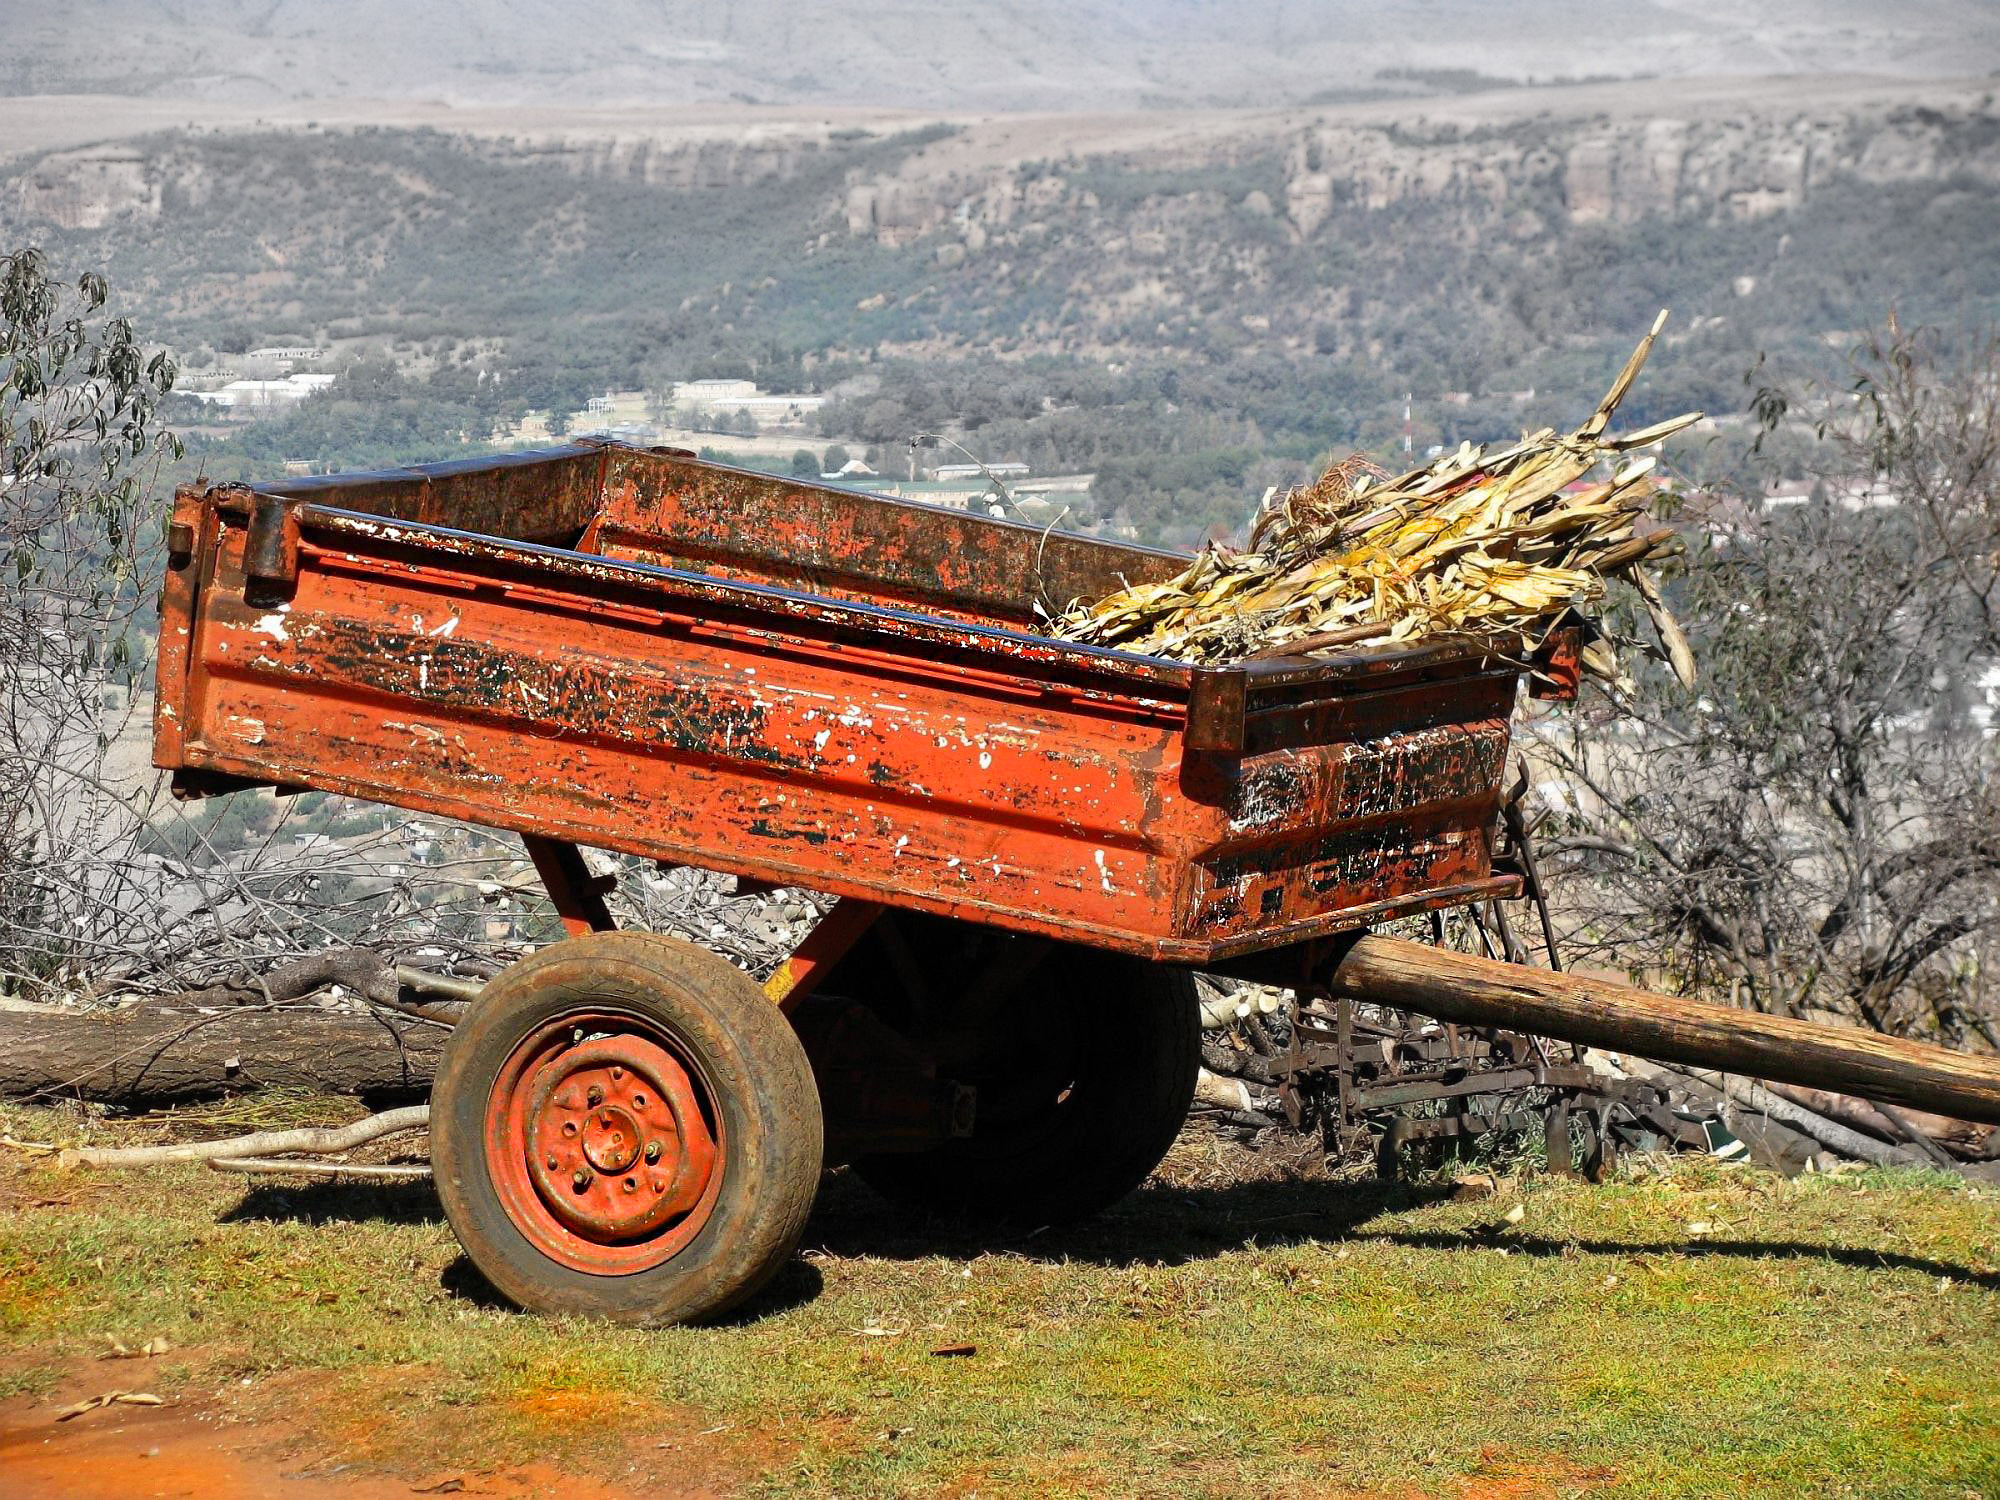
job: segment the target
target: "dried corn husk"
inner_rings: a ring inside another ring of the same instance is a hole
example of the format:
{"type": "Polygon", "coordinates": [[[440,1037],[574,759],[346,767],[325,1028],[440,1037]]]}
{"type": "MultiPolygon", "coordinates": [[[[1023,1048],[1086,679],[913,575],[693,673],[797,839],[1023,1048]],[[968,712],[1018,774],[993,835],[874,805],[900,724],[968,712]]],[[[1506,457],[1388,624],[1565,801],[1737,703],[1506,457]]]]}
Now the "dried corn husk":
{"type": "MultiPolygon", "coordinates": [[[[1663,311],[1588,421],[1568,436],[1544,428],[1492,453],[1470,444],[1395,478],[1355,455],[1265,509],[1253,528],[1248,551],[1207,548],[1178,576],[1073,605],[1053,624],[1056,637],[1193,662],[1351,650],[1449,636],[1474,638],[1507,653],[1528,653],[1571,611],[1587,615],[1603,603],[1607,577],[1634,583],[1672,667],[1684,683],[1693,682],[1693,654],[1642,563],[1678,549],[1673,531],[1652,523],[1655,458],[1630,456],[1699,420],[1695,412],[1618,437],[1605,431],[1666,321],[1663,311]],[[1568,488],[1602,466],[1610,476],[1575,492],[1568,488]]],[[[1586,653],[1591,668],[1616,677],[1616,658],[1601,650],[1586,653]]]]}

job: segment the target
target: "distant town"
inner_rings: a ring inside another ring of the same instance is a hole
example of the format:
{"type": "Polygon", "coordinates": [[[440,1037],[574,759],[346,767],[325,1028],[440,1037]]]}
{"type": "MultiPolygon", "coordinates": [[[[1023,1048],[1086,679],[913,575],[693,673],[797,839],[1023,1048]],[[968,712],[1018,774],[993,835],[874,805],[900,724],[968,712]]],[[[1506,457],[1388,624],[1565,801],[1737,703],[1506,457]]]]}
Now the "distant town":
{"type": "MultiPolygon", "coordinates": [[[[974,509],[1039,525],[1082,526],[1089,517],[1094,473],[1078,472],[1036,474],[1029,463],[998,458],[988,463],[950,438],[886,447],[822,432],[821,415],[831,399],[824,393],[767,392],[751,379],[712,378],[674,382],[663,391],[611,390],[590,398],[577,411],[532,413],[495,440],[499,446],[537,447],[581,437],[602,437],[640,446],[684,447],[710,458],[962,511],[974,509]]],[[[310,346],[274,346],[252,349],[228,365],[190,372],[181,393],[211,409],[223,423],[248,421],[289,408],[336,385],[338,375],[318,368],[332,359],[332,351],[310,346]]],[[[286,472],[306,476],[323,469],[313,458],[286,459],[286,472]]],[[[1131,528],[1089,528],[1129,537],[1131,528]]]]}

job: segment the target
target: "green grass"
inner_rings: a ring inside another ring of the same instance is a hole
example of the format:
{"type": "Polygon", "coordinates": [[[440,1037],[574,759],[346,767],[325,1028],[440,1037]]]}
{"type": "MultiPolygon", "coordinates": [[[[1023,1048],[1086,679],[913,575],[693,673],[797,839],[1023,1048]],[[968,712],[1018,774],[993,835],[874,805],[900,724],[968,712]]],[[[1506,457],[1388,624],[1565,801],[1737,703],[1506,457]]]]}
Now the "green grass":
{"type": "MultiPolygon", "coordinates": [[[[283,1409],[317,1447],[400,1474],[545,1458],[752,1495],[1941,1495],[2000,1493],[2000,1215],[1993,1190],[1909,1172],[1788,1180],[1704,1162],[1636,1163],[1606,1187],[1537,1179],[1483,1202],[1445,1202],[1436,1190],[1290,1180],[1191,1135],[1151,1185],[1092,1227],[1000,1243],[897,1217],[845,1175],[829,1183],[801,1260],[762,1304],[726,1327],[646,1333],[522,1316],[496,1305],[461,1258],[428,1189],[258,1188],[196,1168],[113,1175],[0,1163],[0,1394],[52,1394],[79,1356],[164,1334],[177,1349],[147,1372],[153,1390],[248,1415],[283,1409]],[[960,1341],[978,1345],[970,1359],[929,1352],[960,1341]]],[[[73,1130],[63,1116],[15,1109],[0,1118],[21,1139],[73,1130]]]]}

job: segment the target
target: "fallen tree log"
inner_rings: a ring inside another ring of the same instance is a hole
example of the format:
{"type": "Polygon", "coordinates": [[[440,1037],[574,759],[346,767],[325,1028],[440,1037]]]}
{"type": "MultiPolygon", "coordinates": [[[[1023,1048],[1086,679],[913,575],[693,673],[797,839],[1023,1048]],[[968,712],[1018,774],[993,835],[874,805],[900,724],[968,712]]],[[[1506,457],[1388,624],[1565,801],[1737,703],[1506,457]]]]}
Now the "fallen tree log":
{"type": "Polygon", "coordinates": [[[363,1015],[309,1008],[239,1007],[208,1014],[148,1005],[106,1015],[63,1010],[0,1012],[0,1096],[19,1098],[79,1097],[129,1107],[162,1107],[260,1088],[278,1087],[359,1096],[382,1105],[421,1099],[428,1091],[448,1029],[392,1014],[363,1015]]]}
{"type": "Polygon", "coordinates": [[[1886,1143],[1776,1094],[1756,1082],[1725,1073],[1714,1080],[1729,1099],[1803,1133],[1830,1151],[1850,1159],[1878,1165],[1923,1166],[1936,1164],[1933,1158],[1912,1146],[1886,1143]]]}
{"type": "Polygon", "coordinates": [[[1903,1112],[1900,1120],[1883,1112],[1878,1106],[1850,1095],[1777,1083],[1769,1084],[1775,1094],[1893,1144],[1903,1142],[1911,1130],[1922,1132],[1947,1150],[1975,1160],[1988,1155],[1999,1134],[1990,1126],[1978,1125],[1923,1111],[1903,1112]]]}
{"type": "Polygon", "coordinates": [[[2000,1124],[2000,1061],[1854,1029],[1834,1027],[1651,993],[1607,979],[1527,968],[1404,940],[1366,934],[1354,942],[1334,969],[1328,985],[1334,995],[1417,1012],[1447,1021],[1501,1027],[1654,1059],[1845,1093],[1974,1121],[2000,1124]]]}

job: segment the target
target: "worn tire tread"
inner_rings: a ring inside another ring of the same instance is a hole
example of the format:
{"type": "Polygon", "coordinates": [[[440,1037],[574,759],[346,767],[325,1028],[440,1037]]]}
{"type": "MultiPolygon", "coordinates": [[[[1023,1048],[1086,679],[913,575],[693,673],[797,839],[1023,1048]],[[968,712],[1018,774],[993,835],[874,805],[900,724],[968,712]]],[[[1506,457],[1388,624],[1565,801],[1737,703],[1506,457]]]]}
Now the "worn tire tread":
{"type": "Polygon", "coordinates": [[[748,977],[708,950],[657,934],[624,931],[591,934],[555,944],[514,965],[493,980],[445,1045],[433,1096],[432,1153],[437,1189],[454,1230],[477,1269],[508,1299],[533,1311],[585,1315],[648,1326],[718,1317],[756,1294],[791,1259],[817,1192],[824,1143],[819,1100],[809,1063],[790,1024],[748,977]],[[551,1262],[509,1222],[487,1175],[483,1143],[484,1104],[500,1068],[523,1035],[567,1008],[586,1009],[596,1004],[633,1009],[674,1034],[700,1065],[725,1126],[723,1186],[710,1220],[686,1248],[662,1265],[627,1275],[592,1275],[551,1262]]]}

